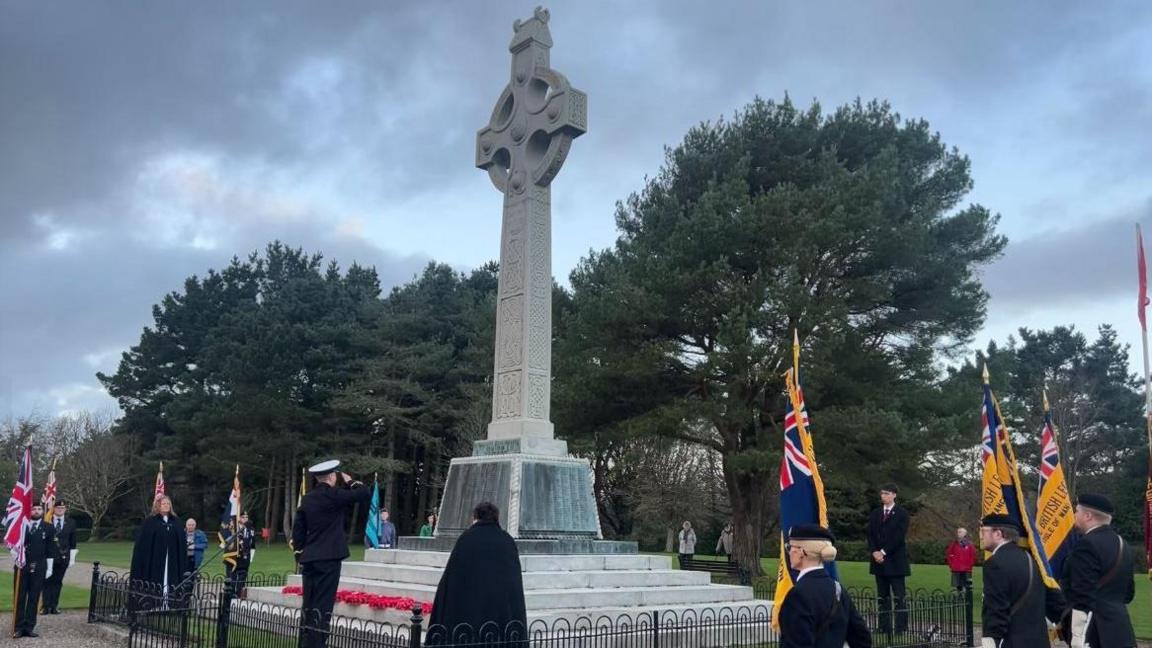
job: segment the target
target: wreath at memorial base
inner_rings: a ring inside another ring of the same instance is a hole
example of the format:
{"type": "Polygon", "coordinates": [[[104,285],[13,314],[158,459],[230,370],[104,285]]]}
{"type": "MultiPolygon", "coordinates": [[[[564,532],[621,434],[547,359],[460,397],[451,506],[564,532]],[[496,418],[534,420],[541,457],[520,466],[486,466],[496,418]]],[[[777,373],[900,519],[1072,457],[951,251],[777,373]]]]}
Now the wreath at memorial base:
{"type": "MultiPolygon", "coordinates": [[[[423,602],[407,597],[402,597],[373,594],[368,592],[348,590],[338,590],[336,596],[336,602],[352,605],[364,605],[374,609],[393,609],[403,611],[411,611],[414,605],[420,603],[422,610],[422,615],[426,617],[430,615],[432,607],[431,602],[423,602]]],[[[301,596],[303,592],[303,586],[285,586],[281,589],[283,594],[297,596],[301,596]]]]}

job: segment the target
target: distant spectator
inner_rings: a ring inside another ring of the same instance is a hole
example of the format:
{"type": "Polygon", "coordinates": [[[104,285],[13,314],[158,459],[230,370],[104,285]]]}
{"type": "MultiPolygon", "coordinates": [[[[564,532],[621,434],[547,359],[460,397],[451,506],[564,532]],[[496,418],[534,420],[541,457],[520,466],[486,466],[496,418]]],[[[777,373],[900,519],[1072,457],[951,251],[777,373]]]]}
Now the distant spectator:
{"type": "Polygon", "coordinates": [[[732,562],[732,553],[734,537],[731,523],[727,523],[721,532],[716,545],[716,555],[726,555],[729,561],[732,562]]]}
{"type": "Polygon", "coordinates": [[[977,557],[975,545],[969,540],[967,530],[959,527],[956,532],[956,538],[947,548],[946,557],[952,576],[952,586],[959,591],[971,587],[972,570],[976,562],[977,557]]]}
{"type": "Polygon", "coordinates": [[[427,523],[422,526],[419,531],[419,537],[433,537],[437,520],[435,514],[430,514],[427,518],[427,523]]]}
{"type": "Polygon", "coordinates": [[[208,540],[203,531],[197,529],[197,523],[195,519],[189,518],[185,524],[185,537],[186,553],[188,564],[187,571],[190,572],[196,571],[202,563],[205,550],[208,544],[208,540]]]}
{"type": "Polygon", "coordinates": [[[371,543],[371,539],[365,533],[364,541],[366,546],[373,548],[389,549],[393,549],[397,547],[397,532],[394,524],[390,520],[390,512],[385,508],[381,508],[379,513],[378,544],[374,546],[371,543]]]}
{"type": "Polygon", "coordinates": [[[695,551],[696,535],[689,521],[683,521],[682,528],[678,535],[678,552],[681,561],[692,559],[695,551]]]}

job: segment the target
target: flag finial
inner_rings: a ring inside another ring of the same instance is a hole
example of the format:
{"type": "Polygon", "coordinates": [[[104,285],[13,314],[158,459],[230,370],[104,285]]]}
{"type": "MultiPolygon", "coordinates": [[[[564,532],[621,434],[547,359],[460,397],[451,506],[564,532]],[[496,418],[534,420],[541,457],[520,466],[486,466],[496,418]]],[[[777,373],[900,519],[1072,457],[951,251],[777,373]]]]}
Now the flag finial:
{"type": "Polygon", "coordinates": [[[794,328],[793,333],[794,333],[792,350],[793,352],[793,365],[794,375],[798,375],[799,358],[800,350],[800,345],[798,335],[798,329],[794,328]]]}
{"type": "Polygon", "coordinates": [[[1043,412],[1048,413],[1050,409],[1050,406],[1046,386],[1045,386],[1042,392],[1043,408],[1043,412]]]}
{"type": "Polygon", "coordinates": [[[983,383],[986,385],[990,383],[990,375],[988,369],[986,361],[983,365],[983,369],[982,373],[983,383]]]}

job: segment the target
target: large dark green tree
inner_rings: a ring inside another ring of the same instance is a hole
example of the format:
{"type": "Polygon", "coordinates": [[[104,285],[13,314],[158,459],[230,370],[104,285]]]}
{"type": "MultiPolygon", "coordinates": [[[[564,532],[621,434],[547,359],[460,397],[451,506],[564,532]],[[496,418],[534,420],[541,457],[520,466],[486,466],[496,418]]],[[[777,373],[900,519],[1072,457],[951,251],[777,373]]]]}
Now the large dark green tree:
{"type": "Polygon", "coordinates": [[[789,364],[792,332],[797,329],[804,345],[805,387],[813,414],[817,452],[829,475],[841,475],[858,489],[895,477],[917,479],[907,449],[928,443],[923,418],[915,414],[932,379],[936,356],[966,343],[984,320],[986,296],[974,271],[1000,253],[1006,241],[994,232],[996,217],[981,205],[960,206],[972,184],[968,159],[945,145],[923,120],[903,120],[884,103],[854,103],[831,112],[757,99],[731,119],[694,127],[680,145],[668,151],[661,171],[617,209],[619,237],[613,248],[589,255],[572,274],[574,309],[564,345],[580,353],[562,387],[587,394],[586,408],[603,409],[607,416],[584,416],[562,430],[585,438],[606,432],[657,433],[719,451],[736,529],[736,552],[741,563],[758,573],[761,545],[774,520],[777,469],[781,454],[784,371],[789,364]]]}

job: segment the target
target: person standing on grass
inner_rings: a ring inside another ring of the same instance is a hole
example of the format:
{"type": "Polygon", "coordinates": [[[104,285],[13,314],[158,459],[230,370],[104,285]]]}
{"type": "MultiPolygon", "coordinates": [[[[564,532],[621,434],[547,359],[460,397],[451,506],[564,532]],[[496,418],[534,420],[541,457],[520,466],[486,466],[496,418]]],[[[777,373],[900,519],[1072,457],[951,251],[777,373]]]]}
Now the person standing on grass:
{"type": "Polygon", "coordinates": [[[203,531],[198,529],[196,520],[190,517],[185,524],[185,539],[186,553],[188,562],[187,571],[192,572],[196,571],[202,563],[205,549],[207,548],[208,542],[207,537],[203,531]]]}
{"type": "Polygon", "coordinates": [[[58,500],[54,503],[52,525],[54,529],[56,553],[54,557],[54,566],[52,576],[45,581],[43,600],[43,614],[59,614],[58,606],[65,574],[69,566],[75,562],[77,552],[76,523],[66,517],[67,510],[66,503],[58,500]]]}
{"type": "Polygon", "coordinates": [[[1135,648],[1136,642],[1127,606],[1134,599],[1135,587],[1133,559],[1122,537],[1111,526],[1114,508],[1110,500],[1103,495],[1084,493],[1079,497],[1075,509],[1074,524],[1082,534],[1065,563],[1068,584],[1066,595],[1071,608],[1071,648],[1135,648]]]}
{"type": "Polygon", "coordinates": [[[794,587],[785,597],[779,614],[780,630],[780,648],[872,648],[871,634],[849,595],[839,583],[833,580],[824,568],[824,563],[833,561],[837,554],[832,533],[816,524],[795,525],[789,532],[787,548],[789,565],[797,574],[794,587]]]}
{"type": "Polygon", "coordinates": [[[898,488],[893,484],[885,484],[880,491],[882,506],[872,511],[867,529],[868,548],[871,553],[870,572],[875,578],[879,608],[879,630],[887,635],[893,632],[892,620],[893,604],[895,608],[895,633],[905,633],[908,628],[908,616],[905,579],[912,574],[905,544],[910,520],[908,512],[897,504],[898,488]]]}
{"type": "Polygon", "coordinates": [[[971,588],[972,580],[972,571],[977,559],[975,545],[969,540],[967,530],[959,527],[956,531],[956,539],[948,547],[946,551],[946,560],[951,572],[952,587],[959,591],[971,588]]]}
{"type": "Polygon", "coordinates": [[[730,563],[733,559],[732,553],[734,538],[731,523],[727,523],[722,530],[718,539],[716,547],[716,555],[725,555],[730,563]]]}
{"type": "Polygon", "coordinates": [[[681,530],[678,535],[678,552],[680,561],[690,561],[693,557],[697,540],[696,535],[689,521],[684,521],[681,530]]]}
{"type": "Polygon", "coordinates": [[[45,580],[53,575],[54,559],[56,553],[54,527],[42,521],[43,507],[39,504],[33,504],[30,510],[30,517],[24,522],[19,522],[26,525],[24,542],[25,560],[24,566],[18,569],[18,589],[15,593],[13,604],[14,611],[13,638],[29,637],[34,638],[40,636],[35,631],[40,600],[45,580]]]}
{"type": "Polygon", "coordinates": [[[174,594],[189,566],[184,528],[174,512],[171,499],[165,495],[154,500],[151,514],[142,523],[134,543],[130,570],[131,588],[137,595],[130,599],[135,603],[134,610],[140,610],[152,605],[160,607],[174,594]]]}
{"type": "Polygon", "coordinates": [[[982,648],[1045,648],[1050,646],[1047,621],[1059,622],[1066,605],[1059,590],[1048,588],[1030,553],[1017,545],[1023,531],[1009,515],[993,514],[984,517],[981,524],[980,537],[982,549],[991,553],[984,566],[983,576],[982,631],[982,648]]]}

